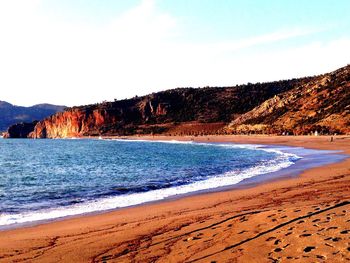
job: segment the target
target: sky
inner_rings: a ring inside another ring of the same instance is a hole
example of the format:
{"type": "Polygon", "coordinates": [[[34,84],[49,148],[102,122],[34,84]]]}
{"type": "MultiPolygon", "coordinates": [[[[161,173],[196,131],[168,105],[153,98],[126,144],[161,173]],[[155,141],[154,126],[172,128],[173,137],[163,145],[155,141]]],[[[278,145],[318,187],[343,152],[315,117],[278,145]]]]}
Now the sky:
{"type": "Polygon", "coordinates": [[[179,87],[231,86],[239,84],[271,81],[326,73],[350,63],[350,1],[344,0],[200,0],[0,0],[0,99],[18,105],[28,106],[40,103],[48,103],[71,106],[123,99],[179,87]]]}

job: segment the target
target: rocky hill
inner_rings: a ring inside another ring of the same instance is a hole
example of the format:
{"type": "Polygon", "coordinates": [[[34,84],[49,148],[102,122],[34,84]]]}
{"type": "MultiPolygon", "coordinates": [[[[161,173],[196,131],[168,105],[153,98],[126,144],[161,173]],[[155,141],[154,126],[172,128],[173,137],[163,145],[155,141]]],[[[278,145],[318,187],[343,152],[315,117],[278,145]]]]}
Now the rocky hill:
{"type": "Polygon", "coordinates": [[[8,131],[7,137],[13,137],[11,133],[24,134],[32,138],[57,138],[87,136],[113,135],[155,134],[181,135],[188,134],[192,135],[226,133],[273,133],[306,134],[316,130],[320,133],[350,133],[349,109],[350,99],[350,65],[330,73],[319,76],[265,83],[248,84],[231,87],[181,88],[156,93],[141,97],[137,97],[130,99],[91,105],[69,108],[62,112],[57,113],[35,124],[32,132],[18,132],[21,126],[8,131]]]}
{"type": "Polygon", "coordinates": [[[29,107],[16,106],[4,101],[0,101],[0,131],[6,131],[9,126],[21,122],[32,122],[35,120],[41,120],[57,112],[65,109],[65,106],[60,106],[48,104],[40,104],[29,107]]]}
{"type": "Polygon", "coordinates": [[[350,66],[347,66],[331,73],[318,76],[309,81],[297,86],[290,90],[277,95],[267,100],[253,109],[233,120],[226,128],[229,133],[272,133],[305,134],[316,132],[322,134],[344,134],[350,132],[350,66]]]}
{"type": "Polygon", "coordinates": [[[36,125],[31,137],[36,138],[52,138],[84,136],[148,134],[155,133],[168,133],[179,125],[195,123],[198,131],[213,132],[212,124],[216,122],[216,131],[223,128],[225,124],[231,121],[236,115],[240,115],[252,109],[264,101],[274,96],[290,89],[307,79],[297,80],[292,80],[261,84],[251,84],[227,88],[211,87],[199,89],[191,88],[186,88],[170,90],[132,99],[117,101],[71,108],[43,120],[36,125]]]}

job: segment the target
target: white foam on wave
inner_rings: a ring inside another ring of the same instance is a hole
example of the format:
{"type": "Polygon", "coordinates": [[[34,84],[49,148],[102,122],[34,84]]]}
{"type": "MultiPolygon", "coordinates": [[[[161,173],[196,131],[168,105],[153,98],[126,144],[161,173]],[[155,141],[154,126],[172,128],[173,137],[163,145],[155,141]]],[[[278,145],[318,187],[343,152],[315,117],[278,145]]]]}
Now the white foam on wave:
{"type": "Polygon", "coordinates": [[[114,139],[103,139],[106,140],[113,141],[130,142],[139,142],[156,143],[161,143],[178,144],[192,144],[196,142],[192,141],[188,141],[170,140],[155,140],[137,139],[126,139],[116,138],[114,139]]]}
{"type": "MultiPolygon", "coordinates": [[[[254,167],[240,171],[237,170],[228,172],[220,175],[214,176],[202,181],[199,181],[188,184],[169,188],[154,190],[146,192],[115,196],[63,207],[14,214],[0,213],[0,226],[33,222],[37,221],[55,219],[70,216],[100,211],[126,207],[154,201],[162,200],[167,198],[198,191],[211,189],[233,185],[237,184],[245,179],[264,174],[275,172],[292,165],[296,159],[302,158],[294,154],[282,152],[275,148],[265,148],[261,145],[223,144],[199,143],[195,144],[235,148],[244,148],[260,150],[277,153],[277,157],[267,163],[259,164],[254,167]]],[[[157,141],[168,143],[182,143],[182,141],[157,141]]],[[[183,142],[186,143],[194,143],[192,142],[183,142]]]]}

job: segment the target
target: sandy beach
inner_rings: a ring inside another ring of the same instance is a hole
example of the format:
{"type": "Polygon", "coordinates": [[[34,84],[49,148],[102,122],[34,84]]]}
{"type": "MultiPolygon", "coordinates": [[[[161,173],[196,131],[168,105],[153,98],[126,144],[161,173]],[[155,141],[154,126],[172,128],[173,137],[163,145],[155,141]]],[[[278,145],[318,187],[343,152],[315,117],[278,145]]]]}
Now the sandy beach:
{"type": "MultiPolygon", "coordinates": [[[[88,215],[27,227],[0,232],[0,262],[345,262],[350,261],[350,158],[342,162],[307,170],[296,177],[269,182],[245,189],[239,189],[196,195],[93,215],[88,215]]],[[[147,139],[190,140],[212,142],[227,142],[286,145],[325,150],[338,150],[350,155],[350,136],[335,136],[333,141],[325,136],[225,136],[178,137],[141,137],[147,139]]]]}

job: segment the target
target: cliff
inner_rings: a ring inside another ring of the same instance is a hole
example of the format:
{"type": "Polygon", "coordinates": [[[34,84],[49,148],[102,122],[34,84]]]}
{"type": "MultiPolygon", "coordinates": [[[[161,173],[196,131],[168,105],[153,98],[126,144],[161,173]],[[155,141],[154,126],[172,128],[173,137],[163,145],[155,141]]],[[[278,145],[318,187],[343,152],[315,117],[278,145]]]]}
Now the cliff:
{"type": "Polygon", "coordinates": [[[267,99],[292,88],[307,79],[295,79],[295,80],[258,84],[251,84],[225,88],[215,87],[201,88],[203,89],[187,88],[177,89],[160,92],[141,97],[136,97],[131,99],[70,108],[64,111],[53,115],[39,122],[29,137],[33,138],[58,138],[84,136],[145,134],[169,132],[182,123],[197,123],[197,132],[210,133],[215,132],[229,122],[233,116],[242,114],[252,109],[267,99]],[[217,126],[214,132],[212,123],[222,123],[217,126]]]}
{"type": "Polygon", "coordinates": [[[37,123],[37,121],[33,121],[35,122],[28,123],[24,123],[24,122],[16,124],[11,126],[6,133],[4,133],[3,137],[6,138],[25,138],[29,137],[29,135],[34,129],[37,123]]]}
{"type": "MultiPolygon", "coordinates": [[[[141,97],[137,97],[130,99],[69,108],[64,111],[55,114],[38,122],[31,133],[26,137],[35,138],[58,138],[88,136],[114,135],[153,134],[182,135],[187,134],[194,135],[224,133],[272,133],[307,134],[316,130],[320,133],[349,133],[350,121],[349,117],[350,93],[350,65],[336,71],[319,76],[265,83],[248,84],[231,87],[181,88],[156,93],[141,97]]],[[[12,137],[10,131],[8,137],[12,137]]]]}

